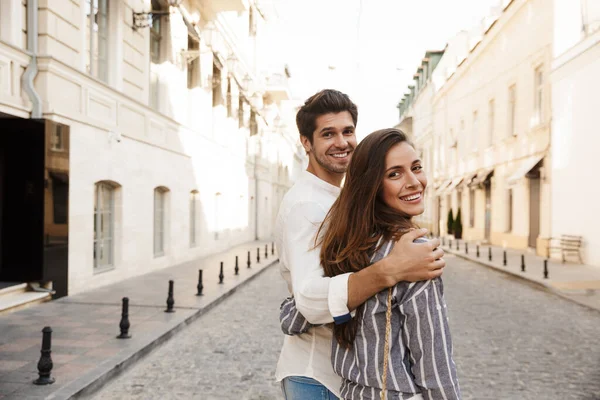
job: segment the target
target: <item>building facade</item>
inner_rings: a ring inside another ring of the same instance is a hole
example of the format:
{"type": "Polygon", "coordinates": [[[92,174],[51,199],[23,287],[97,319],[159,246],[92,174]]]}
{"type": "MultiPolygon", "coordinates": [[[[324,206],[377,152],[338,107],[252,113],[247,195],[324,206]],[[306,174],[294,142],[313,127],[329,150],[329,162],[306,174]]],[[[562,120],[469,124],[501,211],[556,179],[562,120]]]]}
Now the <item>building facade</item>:
{"type": "Polygon", "coordinates": [[[268,12],[253,0],[202,1],[148,0],[2,0],[0,7],[0,213],[0,280],[52,282],[60,297],[199,258],[249,240],[269,238],[279,202],[304,162],[290,118],[293,111],[288,87],[289,71],[280,60],[263,61],[264,26],[268,23],[268,12]]]}
{"type": "MultiPolygon", "coordinates": [[[[545,253],[550,233],[550,139],[551,103],[549,75],[552,58],[552,27],[554,15],[552,4],[546,0],[505,0],[484,19],[480,25],[467,32],[462,32],[449,42],[432,76],[432,99],[430,109],[431,139],[427,141],[431,147],[432,161],[429,168],[430,184],[435,190],[433,208],[438,228],[433,230],[443,235],[448,234],[447,221],[450,209],[455,219],[460,210],[462,226],[462,238],[516,248],[536,248],[539,253],[545,253]]],[[[417,123],[412,122],[414,138],[428,131],[416,132],[417,123]]]]}
{"type": "Polygon", "coordinates": [[[592,171],[598,142],[597,102],[596,98],[600,90],[600,9],[600,2],[593,0],[553,0],[555,14],[553,32],[553,60],[551,65],[552,103],[552,156],[551,173],[552,179],[551,226],[552,236],[573,235],[581,236],[583,240],[582,257],[585,263],[600,267],[600,217],[595,199],[597,192],[592,171]]]}

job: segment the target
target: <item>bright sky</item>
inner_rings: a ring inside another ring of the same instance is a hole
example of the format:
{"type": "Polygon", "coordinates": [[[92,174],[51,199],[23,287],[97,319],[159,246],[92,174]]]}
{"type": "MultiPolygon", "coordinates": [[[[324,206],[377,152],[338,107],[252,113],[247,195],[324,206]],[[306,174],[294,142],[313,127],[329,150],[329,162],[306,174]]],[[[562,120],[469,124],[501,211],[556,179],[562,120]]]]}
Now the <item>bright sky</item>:
{"type": "Polygon", "coordinates": [[[276,0],[271,3],[276,5],[279,18],[278,24],[275,28],[278,32],[271,51],[278,51],[278,58],[285,60],[289,64],[292,75],[292,96],[303,100],[322,88],[334,88],[348,93],[359,108],[358,135],[362,137],[374,130],[395,125],[398,121],[397,104],[407,89],[426,50],[443,49],[447,41],[460,30],[468,30],[491,12],[489,8],[497,4],[499,0],[276,0]]]}

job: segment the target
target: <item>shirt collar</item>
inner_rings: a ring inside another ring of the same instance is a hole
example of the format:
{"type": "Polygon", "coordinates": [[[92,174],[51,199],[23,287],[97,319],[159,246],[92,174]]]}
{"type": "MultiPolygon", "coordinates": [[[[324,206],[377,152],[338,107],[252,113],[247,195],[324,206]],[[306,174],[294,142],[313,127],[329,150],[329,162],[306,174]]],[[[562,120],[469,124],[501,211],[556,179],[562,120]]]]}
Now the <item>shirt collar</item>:
{"type": "Polygon", "coordinates": [[[325,181],[310,172],[303,170],[302,173],[302,179],[309,181],[310,183],[319,187],[337,196],[340,194],[340,188],[325,181]]]}

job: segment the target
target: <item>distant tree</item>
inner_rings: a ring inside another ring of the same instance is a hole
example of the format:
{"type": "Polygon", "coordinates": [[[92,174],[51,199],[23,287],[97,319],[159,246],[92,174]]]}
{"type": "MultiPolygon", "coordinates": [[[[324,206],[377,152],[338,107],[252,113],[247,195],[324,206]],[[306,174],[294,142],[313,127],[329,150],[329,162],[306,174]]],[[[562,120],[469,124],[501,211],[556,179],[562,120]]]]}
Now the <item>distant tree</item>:
{"type": "Polygon", "coordinates": [[[462,219],[461,213],[461,209],[459,207],[456,218],[454,221],[453,228],[454,235],[456,239],[461,239],[462,237],[462,232],[463,228],[461,219],[462,219]]]}
{"type": "Polygon", "coordinates": [[[448,213],[447,224],[447,234],[451,235],[453,232],[454,225],[454,221],[452,209],[450,209],[448,213]]]}

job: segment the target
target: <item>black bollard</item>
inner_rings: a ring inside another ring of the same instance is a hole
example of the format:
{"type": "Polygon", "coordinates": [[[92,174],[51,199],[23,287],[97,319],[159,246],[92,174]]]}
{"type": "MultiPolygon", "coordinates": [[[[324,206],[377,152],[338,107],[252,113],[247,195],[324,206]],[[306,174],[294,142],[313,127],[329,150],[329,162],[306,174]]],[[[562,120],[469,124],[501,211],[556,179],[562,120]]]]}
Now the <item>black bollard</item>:
{"type": "Polygon", "coordinates": [[[37,385],[47,385],[52,384],[56,381],[51,375],[51,371],[53,367],[53,363],[51,357],[51,339],[52,331],[51,327],[44,327],[42,331],[43,332],[43,336],[41,352],[41,356],[37,365],[39,376],[33,383],[37,385]]]}
{"type": "Polygon", "coordinates": [[[490,246],[488,249],[488,260],[491,261],[492,261],[492,250],[490,246]]]}
{"type": "Polygon", "coordinates": [[[260,263],[260,248],[257,248],[257,263],[260,263]]]}
{"type": "Polygon", "coordinates": [[[453,240],[449,239],[449,248],[452,249],[452,241],[453,240]]]}
{"type": "Polygon", "coordinates": [[[480,249],[479,245],[476,245],[476,257],[479,258],[480,256],[480,249]]]}
{"type": "Polygon", "coordinates": [[[465,242],[465,254],[468,254],[468,242],[465,242]]]}
{"type": "Polygon", "coordinates": [[[445,238],[443,237],[441,238],[442,246],[445,246],[445,238]]]}
{"type": "Polygon", "coordinates": [[[171,313],[176,312],[173,308],[175,302],[174,301],[174,290],[173,288],[174,282],[173,280],[169,280],[169,284],[168,295],[166,303],[167,303],[167,308],[164,312],[171,313]]]}
{"type": "Polygon", "coordinates": [[[236,254],[235,265],[234,272],[235,270],[235,275],[239,275],[239,270],[238,257],[236,254]]]}
{"type": "Polygon", "coordinates": [[[271,247],[271,254],[274,255],[274,242],[272,242],[271,247]]]}
{"type": "Polygon", "coordinates": [[[548,279],[549,274],[548,267],[548,261],[546,258],[544,261],[544,268],[543,272],[544,276],[544,279],[548,279]]]}
{"type": "Polygon", "coordinates": [[[521,271],[524,272],[525,272],[526,269],[524,256],[522,253],[521,258],[521,271]]]}
{"type": "Polygon", "coordinates": [[[459,241],[457,238],[456,243],[456,250],[459,251],[459,241]]]}
{"type": "Polygon", "coordinates": [[[120,335],[117,336],[117,338],[122,339],[128,339],[132,337],[129,333],[130,323],[128,317],[129,300],[126,296],[122,300],[122,315],[121,320],[119,325],[120,329],[120,335]]]}
{"type": "Polygon", "coordinates": [[[268,259],[268,244],[265,244],[265,260],[268,259]]]}
{"type": "Polygon", "coordinates": [[[199,275],[197,287],[197,296],[202,296],[203,294],[203,270],[200,269],[199,271],[199,275]]]}
{"type": "Polygon", "coordinates": [[[503,266],[506,266],[507,264],[507,257],[506,250],[504,250],[503,253],[503,266]]]}
{"type": "Polygon", "coordinates": [[[248,251],[247,264],[247,268],[251,268],[251,253],[252,252],[248,251]]]}
{"type": "Polygon", "coordinates": [[[220,267],[219,280],[219,284],[223,284],[224,282],[224,271],[223,262],[220,262],[220,267]]]}

